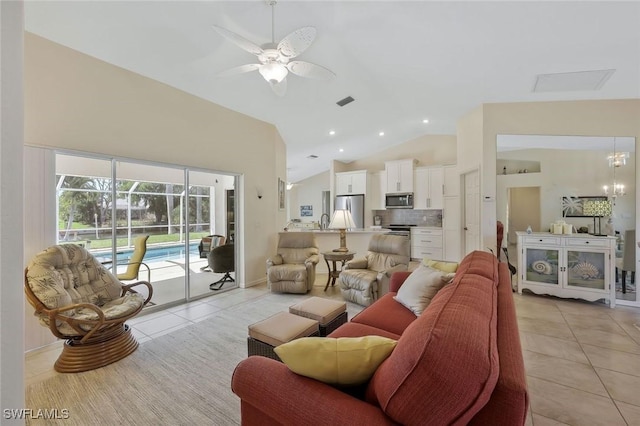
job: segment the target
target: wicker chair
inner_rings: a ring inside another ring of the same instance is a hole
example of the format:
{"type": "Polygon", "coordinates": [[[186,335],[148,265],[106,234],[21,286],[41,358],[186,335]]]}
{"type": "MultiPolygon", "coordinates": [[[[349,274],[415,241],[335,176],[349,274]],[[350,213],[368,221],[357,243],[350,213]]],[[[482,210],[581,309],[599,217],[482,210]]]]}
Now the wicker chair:
{"type": "Polygon", "coordinates": [[[87,371],[101,367],[124,358],[136,350],[138,344],[125,322],[137,315],[150,300],[154,290],[148,280],[124,285],[83,247],[69,244],[53,246],[35,256],[25,270],[25,291],[28,301],[35,309],[35,313],[42,325],[48,327],[55,336],[66,341],[62,352],[54,366],[55,370],[63,373],[87,371]],[[143,286],[146,297],[132,288],[137,286],[143,286]]]}

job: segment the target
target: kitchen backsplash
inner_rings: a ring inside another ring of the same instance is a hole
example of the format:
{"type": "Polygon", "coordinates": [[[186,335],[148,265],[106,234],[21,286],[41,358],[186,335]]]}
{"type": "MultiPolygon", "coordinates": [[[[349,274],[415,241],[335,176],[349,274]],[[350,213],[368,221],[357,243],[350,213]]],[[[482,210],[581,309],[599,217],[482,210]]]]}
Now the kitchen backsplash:
{"type": "Polygon", "coordinates": [[[389,209],[385,210],[371,210],[374,217],[377,215],[381,217],[381,225],[384,226],[391,224],[400,224],[435,227],[442,227],[442,210],[401,209],[389,209]]]}

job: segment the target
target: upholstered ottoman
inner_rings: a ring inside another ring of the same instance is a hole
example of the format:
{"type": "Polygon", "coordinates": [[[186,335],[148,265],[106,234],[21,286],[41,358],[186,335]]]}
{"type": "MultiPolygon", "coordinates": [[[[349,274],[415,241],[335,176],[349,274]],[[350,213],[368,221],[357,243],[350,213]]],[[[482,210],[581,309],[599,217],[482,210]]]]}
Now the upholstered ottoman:
{"type": "Polygon", "coordinates": [[[343,324],[347,322],[348,316],[345,302],[318,297],[312,297],[289,307],[289,312],[299,316],[316,320],[319,324],[319,328],[320,336],[326,336],[343,324]]]}
{"type": "Polygon", "coordinates": [[[319,332],[318,321],[286,312],[281,312],[259,322],[249,325],[247,342],[248,346],[248,356],[259,355],[281,361],[274,351],[274,347],[301,337],[306,337],[319,336],[319,332]]]}

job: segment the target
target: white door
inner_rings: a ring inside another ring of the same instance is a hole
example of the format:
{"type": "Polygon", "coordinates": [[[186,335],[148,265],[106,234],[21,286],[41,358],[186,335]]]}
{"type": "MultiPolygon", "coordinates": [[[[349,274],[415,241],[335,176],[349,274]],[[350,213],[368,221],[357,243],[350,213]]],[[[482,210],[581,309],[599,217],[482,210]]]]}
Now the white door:
{"type": "Polygon", "coordinates": [[[480,249],[480,189],[479,174],[478,170],[474,170],[463,175],[464,183],[463,182],[464,194],[464,227],[463,232],[465,255],[474,250],[480,249]]]}

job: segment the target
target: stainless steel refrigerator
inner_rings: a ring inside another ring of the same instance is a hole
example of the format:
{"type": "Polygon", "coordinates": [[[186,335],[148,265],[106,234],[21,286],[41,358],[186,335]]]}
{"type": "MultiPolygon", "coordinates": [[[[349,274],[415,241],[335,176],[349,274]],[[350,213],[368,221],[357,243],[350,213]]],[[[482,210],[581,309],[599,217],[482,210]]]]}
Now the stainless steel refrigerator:
{"type": "Polygon", "coordinates": [[[356,228],[364,228],[364,195],[340,195],[336,197],[334,207],[336,210],[345,209],[349,210],[351,212],[356,228]]]}

